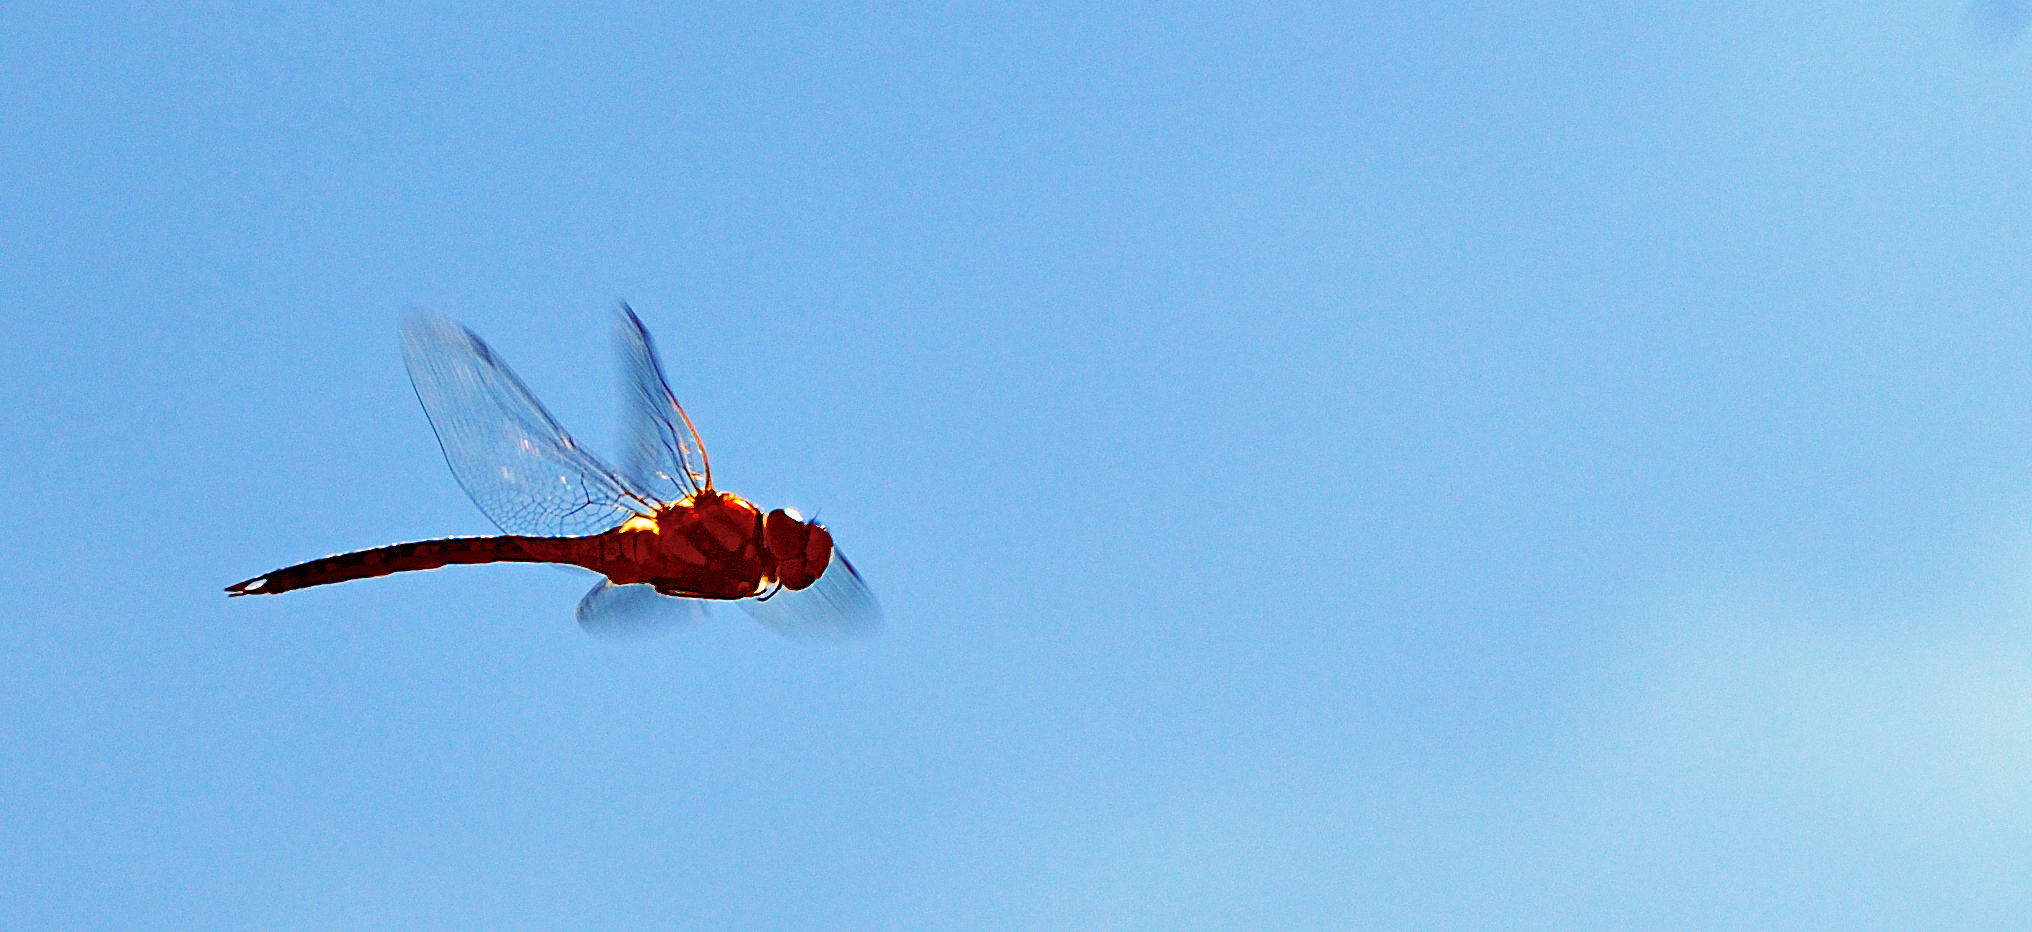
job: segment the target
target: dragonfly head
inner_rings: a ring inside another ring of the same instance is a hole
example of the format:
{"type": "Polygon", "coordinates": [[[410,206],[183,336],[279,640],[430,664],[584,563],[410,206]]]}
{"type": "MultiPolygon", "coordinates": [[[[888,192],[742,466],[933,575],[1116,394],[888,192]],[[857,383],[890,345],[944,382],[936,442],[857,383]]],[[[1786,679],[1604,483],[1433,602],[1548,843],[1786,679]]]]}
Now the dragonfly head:
{"type": "Polygon", "coordinates": [[[775,576],[786,590],[800,590],[812,584],[824,571],[832,556],[832,540],[829,532],[814,521],[805,521],[796,511],[778,508],[763,517],[763,537],[765,547],[776,562],[775,576]]]}

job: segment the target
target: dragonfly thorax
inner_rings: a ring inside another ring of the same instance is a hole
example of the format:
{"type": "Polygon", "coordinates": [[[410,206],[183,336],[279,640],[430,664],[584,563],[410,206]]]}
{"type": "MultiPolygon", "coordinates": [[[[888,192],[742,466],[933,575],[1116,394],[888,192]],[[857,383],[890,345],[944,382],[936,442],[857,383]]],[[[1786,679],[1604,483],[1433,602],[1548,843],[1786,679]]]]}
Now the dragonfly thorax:
{"type": "Polygon", "coordinates": [[[687,499],[660,507],[654,515],[634,518],[615,531],[625,539],[631,560],[606,572],[616,583],[646,582],[669,594],[725,599],[763,595],[776,586],[795,591],[808,587],[823,573],[832,555],[832,536],[823,528],[781,508],[764,515],[755,505],[736,495],[707,489],[687,499]]]}
{"type": "Polygon", "coordinates": [[[761,510],[738,496],[707,490],[684,500],[661,506],[654,515],[632,519],[615,532],[633,538],[628,551],[639,556],[634,566],[605,571],[616,582],[646,582],[669,594],[732,600],[757,595],[767,587],[774,562],[764,549],[761,510]]]}

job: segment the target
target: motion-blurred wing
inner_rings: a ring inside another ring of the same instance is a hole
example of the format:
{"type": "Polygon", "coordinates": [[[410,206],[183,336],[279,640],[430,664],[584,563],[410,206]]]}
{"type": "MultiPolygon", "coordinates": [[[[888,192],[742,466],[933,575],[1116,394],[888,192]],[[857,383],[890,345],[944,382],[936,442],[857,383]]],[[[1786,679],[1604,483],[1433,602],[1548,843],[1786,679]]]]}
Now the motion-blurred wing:
{"type": "Polygon", "coordinates": [[[649,585],[617,585],[603,581],[587,593],[576,609],[576,618],[585,632],[600,637],[623,638],[641,637],[700,622],[705,616],[704,603],[700,600],[662,595],[649,585]]]}
{"type": "Polygon", "coordinates": [[[882,626],[882,612],[872,593],[852,566],[835,546],[830,561],[818,580],[808,587],[797,591],[780,590],[766,599],[745,599],[736,604],[759,622],[784,637],[796,639],[828,639],[872,635],[882,626]]]}
{"type": "Polygon", "coordinates": [[[533,536],[576,536],[609,531],[637,513],[653,509],[596,457],[580,448],[488,346],[464,327],[441,316],[419,312],[406,321],[402,331],[404,356],[415,390],[435,431],[452,472],[480,510],[506,533],[533,536]]]}
{"type": "Polygon", "coordinates": [[[616,328],[622,355],[625,399],[624,430],[624,473],[636,489],[660,501],[676,501],[711,487],[710,470],[701,440],[669,388],[651,338],[630,307],[624,303],[617,307],[616,328]]]}

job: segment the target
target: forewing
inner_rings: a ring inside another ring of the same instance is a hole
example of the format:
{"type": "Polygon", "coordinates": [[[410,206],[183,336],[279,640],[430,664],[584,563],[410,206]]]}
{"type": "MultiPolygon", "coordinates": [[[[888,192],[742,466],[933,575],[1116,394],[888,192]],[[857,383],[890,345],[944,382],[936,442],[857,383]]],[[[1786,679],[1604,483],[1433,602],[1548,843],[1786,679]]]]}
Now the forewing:
{"type": "Polygon", "coordinates": [[[736,603],[760,623],[782,636],[795,639],[833,639],[872,635],[882,626],[882,612],[871,591],[836,546],[829,563],[819,579],[805,589],[794,591],[780,590],[766,599],[745,599],[736,603]]]}
{"type": "Polygon", "coordinates": [[[662,595],[649,585],[616,585],[604,580],[585,595],[575,612],[578,622],[589,635],[610,638],[631,638],[648,636],[702,621],[705,616],[704,603],[700,600],[662,595]]]}
{"type": "Polygon", "coordinates": [[[624,303],[617,307],[616,326],[621,352],[624,383],[624,473],[636,488],[661,501],[675,501],[711,487],[709,465],[699,438],[669,388],[651,338],[630,307],[624,303]]]}
{"type": "Polygon", "coordinates": [[[480,510],[506,533],[535,536],[578,536],[611,530],[635,514],[654,509],[597,458],[580,447],[482,340],[456,322],[437,315],[419,312],[404,323],[403,353],[416,393],[435,431],[452,472],[480,510]]]}

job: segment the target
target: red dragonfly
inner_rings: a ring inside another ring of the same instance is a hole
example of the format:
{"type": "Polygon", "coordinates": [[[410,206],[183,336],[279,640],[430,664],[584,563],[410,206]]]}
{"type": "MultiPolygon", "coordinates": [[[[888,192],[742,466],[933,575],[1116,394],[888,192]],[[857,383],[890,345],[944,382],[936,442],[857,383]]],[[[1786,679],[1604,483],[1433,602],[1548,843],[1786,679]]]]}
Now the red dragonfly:
{"type": "Polygon", "coordinates": [[[761,623],[786,636],[825,636],[868,632],[880,625],[880,609],[825,527],[787,508],[766,512],[737,495],[715,490],[703,442],[670,390],[649,334],[631,309],[621,304],[616,315],[627,385],[626,458],[618,471],[585,450],[560,426],[498,356],[476,335],[449,319],[420,312],[405,323],[402,335],[406,367],[452,472],[482,512],[509,536],[457,538],[399,544],[302,563],[226,587],[231,596],[260,595],[449,565],[500,562],[556,563],[582,567],[605,576],[576,607],[577,621],[593,633],[621,633],[701,617],[708,600],[734,601],[761,623]]]}

